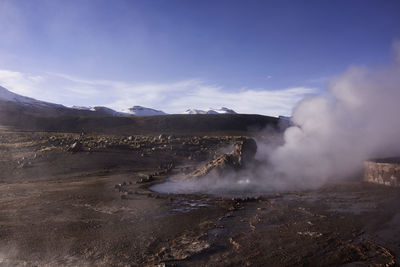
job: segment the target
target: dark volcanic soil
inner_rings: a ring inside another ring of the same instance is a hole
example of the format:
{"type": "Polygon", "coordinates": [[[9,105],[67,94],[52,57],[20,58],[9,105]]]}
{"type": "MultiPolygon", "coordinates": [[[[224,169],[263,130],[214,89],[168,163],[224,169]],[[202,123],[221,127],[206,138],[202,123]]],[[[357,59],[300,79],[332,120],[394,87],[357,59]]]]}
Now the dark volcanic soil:
{"type": "Polygon", "coordinates": [[[146,188],[176,173],[192,171],[194,166],[219,154],[219,150],[235,142],[240,137],[118,136],[85,135],[61,133],[18,132],[2,127],[0,137],[0,266],[81,266],[85,265],[118,266],[326,266],[347,264],[353,266],[392,266],[399,262],[400,248],[400,230],[399,189],[361,183],[327,185],[321,189],[280,194],[270,193],[254,198],[227,198],[205,195],[170,195],[153,192],[146,188]]]}

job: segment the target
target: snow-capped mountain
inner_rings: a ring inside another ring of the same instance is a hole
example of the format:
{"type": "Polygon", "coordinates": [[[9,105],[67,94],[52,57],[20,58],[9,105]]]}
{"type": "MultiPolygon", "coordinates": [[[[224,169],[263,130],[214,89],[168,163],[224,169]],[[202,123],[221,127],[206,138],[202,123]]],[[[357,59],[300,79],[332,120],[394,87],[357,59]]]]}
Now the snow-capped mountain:
{"type": "Polygon", "coordinates": [[[202,110],[194,109],[189,109],[185,111],[184,114],[206,114],[206,111],[202,110]]]}
{"type": "Polygon", "coordinates": [[[129,115],[142,116],[168,115],[162,111],[144,107],[140,106],[134,106],[121,112],[119,112],[107,107],[101,106],[88,107],[84,106],[76,106],[68,107],[61,105],[42,101],[20,95],[12,92],[3,87],[0,86],[0,101],[4,101],[12,103],[26,107],[30,107],[29,110],[37,112],[44,112],[49,115],[55,113],[60,114],[60,113],[68,115],[98,115],[102,116],[106,115],[117,116],[131,116],[129,115]]]}
{"type": "Polygon", "coordinates": [[[292,117],[280,115],[278,118],[282,120],[284,120],[291,121],[292,119],[292,117]]]}
{"type": "Polygon", "coordinates": [[[130,108],[126,109],[124,109],[121,111],[116,111],[110,108],[105,107],[101,106],[90,107],[82,106],[72,106],[73,109],[80,110],[105,113],[109,115],[130,116],[134,115],[135,116],[149,116],[162,115],[166,115],[168,114],[162,111],[141,106],[134,106],[130,108]]]}
{"type": "MultiPolygon", "coordinates": [[[[61,115],[84,116],[145,116],[168,115],[168,114],[160,110],[158,110],[141,106],[134,106],[130,108],[118,111],[102,106],[93,106],[95,107],[77,106],[67,107],[59,104],[55,104],[23,96],[12,92],[3,87],[0,86],[0,102],[6,102],[15,106],[22,107],[29,112],[41,113],[49,115],[61,115]]],[[[222,108],[216,109],[210,108],[206,110],[193,109],[189,109],[184,112],[184,114],[236,114],[236,112],[223,106],[222,108]]]]}
{"type": "Polygon", "coordinates": [[[72,106],[72,109],[88,111],[97,112],[107,115],[129,115],[121,112],[118,112],[110,108],[109,108],[102,106],[87,107],[85,106],[72,106]]]}
{"type": "Polygon", "coordinates": [[[111,109],[104,107],[98,106],[94,107],[74,106],[71,108],[61,105],[38,100],[28,97],[23,96],[12,92],[3,87],[0,86],[0,102],[3,101],[16,107],[22,107],[27,112],[31,112],[49,115],[63,115],[82,116],[95,115],[106,116],[127,115],[125,114],[121,114],[111,109]]]}
{"type": "Polygon", "coordinates": [[[236,114],[236,112],[234,110],[226,108],[227,107],[221,107],[220,109],[216,109],[210,108],[208,110],[190,109],[187,110],[183,113],[186,114],[236,114]]]}
{"type": "Polygon", "coordinates": [[[116,116],[117,115],[126,115],[120,112],[118,112],[110,108],[109,108],[102,106],[94,106],[96,107],[92,107],[91,110],[98,112],[100,112],[104,114],[112,115],[116,116]]]}
{"type": "Polygon", "coordinates": [[[75,106],[75,105],[70,108],[80,110],[92,111],[95,111],[93,107],[79,106],[75,106]]]}
{"type": "Polygon", "coordinates": [[[222,107],[219,109],[213,109],[208,111],[214,111],[218,113],[219,114],[236,114],[236,112],[234,110],[226,108],[227,107],[222,107]]]}
{"type": "Polygon", "coordinates": [[[47,102],[41,101],[28,97],[23,96],[12,92],[1,86],[0,87],[0,100],[5,101],[14,102],[25,105],[26,106],[49,107],[65,108],[63,105],[55,104],[47,102]]]}
{"type": "Polygon", "coordinates": [[[133,107],[128,109],[122,110],[122,112],[130,115],[141,116],[148,116],[163,115],[167,115],[166,113],[162,111],[144,107],[140,106],[133,106],[133,107]]]}

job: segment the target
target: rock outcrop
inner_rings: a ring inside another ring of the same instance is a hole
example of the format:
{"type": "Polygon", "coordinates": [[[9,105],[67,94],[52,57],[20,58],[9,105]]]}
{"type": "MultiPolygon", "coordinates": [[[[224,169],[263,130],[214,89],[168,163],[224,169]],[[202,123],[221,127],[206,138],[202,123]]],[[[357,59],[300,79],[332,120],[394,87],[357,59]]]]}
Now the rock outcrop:
{"type": "Polygon", "coordinates": [[[364,181],[379,184],[390,186],[399,187],[400,185],[400,158],[391,158],[370,160],[364,162],[364,181]]]}
{"type": "Polygon", "coordinates": [[[222,155],[198,169],[191,173],[186,177],[189,179],[200,178],[205,176],[215,171],[217,175],[222,175],[227,172],[232,171],[238,170],[244,168],[247,164],[253,160],[255,155],[257,151],[257,146],[255,140],[250,138],[247,138],[240,141],[236,142],[234,146],[234,150],[230,153],[222,155]]]}

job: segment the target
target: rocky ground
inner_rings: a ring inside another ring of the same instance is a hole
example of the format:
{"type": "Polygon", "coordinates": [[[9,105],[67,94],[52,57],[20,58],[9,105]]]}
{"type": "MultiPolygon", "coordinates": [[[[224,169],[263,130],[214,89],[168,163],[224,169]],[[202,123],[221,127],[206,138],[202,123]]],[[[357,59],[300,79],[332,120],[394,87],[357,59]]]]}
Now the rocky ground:
{"type": "Polygon", "coordinates": [[[20,132],[3,127],[0,132],[0,266],[81,266],[85,265],[108,266],[326,266],[331,265],[368,266],[394,266],[400,261],[400,228],[399,189],[363,183],[333,184],[319,189],[286,193],[266,193],[256,197],[225,197],[195,194],[163,194],[151,191],[149,186],[162,182],[172,174],[193,173],[196,167],[232,149],[234,142],[246,140],[242,137],[226,136],[208,137],[162,135],[158,136],[115,136],[41,132],[20,132]]]}

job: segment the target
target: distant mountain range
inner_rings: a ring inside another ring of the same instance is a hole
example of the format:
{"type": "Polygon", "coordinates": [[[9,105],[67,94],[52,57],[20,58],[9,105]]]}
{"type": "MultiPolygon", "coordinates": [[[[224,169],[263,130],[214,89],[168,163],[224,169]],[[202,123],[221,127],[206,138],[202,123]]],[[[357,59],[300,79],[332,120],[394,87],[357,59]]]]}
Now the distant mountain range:
{"type": "MultiPolygon", "coordinates": [[[[0,101],[10,104],[15,104],[26,111],[26,109],[34,113],[45,113],[48,115],[69,115],[88,116],[92,115],[109,116],[145,116],[168,115],[168,114],[160,110],[139,106],[134,106],[120,111],[116,111],[110,108],[102,106],[87,107],[83,106],[76,106],[68,107],[61,105],[38,100],[20,95],[12,92],[3,87],[0,86],[0,101]]],[[[190,109],[186,110],[183,114],[236,114],[236,112],[225,107],[218,109],[213,109],[211,108],[206,110],[190,109]]]]}
{"type": "Polygon", "coordinates": [[[278,130],[282,130],[282,119],[260,115],[238,114],[227,108],[203,110],[189,110],[184,114],[168,114],[168,116],[163,112],[158,110],[137,106],[119,112],[109,108],[100,106],[88,107],[77,106],[71,107],[50,103],[19,95],[0,87],[0,126],[8,126],[27,131],[48,131],[81,133],[124,134],[128,135],[141,134],[151,135],[168,134],[211,135],[245,135],[263,129],[268,126],[278,130]],[[189,115],[191,114],[203,114],[201,115],[189,115]]]}
{"type": "Polygon", "coordinates": [[[183,113],[186,114],[237,114],[236,112],[231,109],[225,108],[227,107],[223,107],[219,109],[214,109],[210,108],[206,110],[190,109],[187,110],[183,113]]]}

